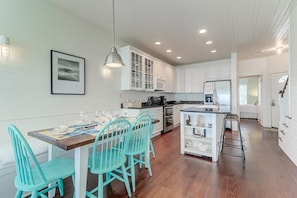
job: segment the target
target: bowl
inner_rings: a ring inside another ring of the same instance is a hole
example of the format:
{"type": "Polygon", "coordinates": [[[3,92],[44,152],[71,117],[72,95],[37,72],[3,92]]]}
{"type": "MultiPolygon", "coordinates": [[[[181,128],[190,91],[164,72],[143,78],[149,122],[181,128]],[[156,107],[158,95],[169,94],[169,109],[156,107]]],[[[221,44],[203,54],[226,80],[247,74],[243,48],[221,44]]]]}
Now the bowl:
{"type": "Polygon", "coordinates": [[[204,152],[205,151],[208,149],[209,145],[207,144],[199,143],[198,146],[199,150],[204,152]]]}

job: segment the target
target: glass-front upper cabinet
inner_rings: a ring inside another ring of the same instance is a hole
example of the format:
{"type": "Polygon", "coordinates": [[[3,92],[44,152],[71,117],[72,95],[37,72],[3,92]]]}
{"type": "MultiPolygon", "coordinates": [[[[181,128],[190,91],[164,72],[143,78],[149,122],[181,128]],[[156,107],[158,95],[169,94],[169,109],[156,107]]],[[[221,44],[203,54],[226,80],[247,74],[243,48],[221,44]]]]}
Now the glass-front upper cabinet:
{"type": "Polygon", "coordinates": [[[121,70],[121,89],[124,90],[141,90],[154,91],[154,86],[153,88],[154,83],[153,66],[154,66],[152,58],[148,58],[149,56],[141,51],[137,49],[130,46],[125,46],[127,47],[122,47],[120,50],[121,55],[125,65],[121,70]]]}
{"type": "Polygon", "coordinates": [[[144,88],[143,87],[143,69],[142,56],[134,52],[131,52],[131,60],[132,58],[131,67],[131,88],[140,89],[144,88]]]}
{"type": "Polygon", "coordinates": [[[154,67],[153,60],[151,60],[147,58],[145,58],[145,89],[148,90],[152,90],[153,92],[154,88],[154,82],[153,67],[154,67]]]}

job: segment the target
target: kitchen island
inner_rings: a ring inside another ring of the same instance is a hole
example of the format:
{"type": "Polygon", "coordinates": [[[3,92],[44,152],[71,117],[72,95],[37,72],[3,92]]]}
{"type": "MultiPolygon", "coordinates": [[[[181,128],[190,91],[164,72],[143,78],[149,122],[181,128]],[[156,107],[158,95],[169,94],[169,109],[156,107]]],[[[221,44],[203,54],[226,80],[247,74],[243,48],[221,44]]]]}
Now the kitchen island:
{"type": "Polygon", "coordinates": [[[223,106],[219,107],[210,105],[206,106],[201,106],[201,108],[189,108],[181,109],[180,114],[180,126],[181,140],[180,144],[181,148],[181,154],[189,154],[197,156],[203,156],[212,158],[212,161],[215,162],[218,160],[219,150],[219,144],[221,135],[223,131],[223,121],[227,113],[231,112],[230,106],[223,106]]]}

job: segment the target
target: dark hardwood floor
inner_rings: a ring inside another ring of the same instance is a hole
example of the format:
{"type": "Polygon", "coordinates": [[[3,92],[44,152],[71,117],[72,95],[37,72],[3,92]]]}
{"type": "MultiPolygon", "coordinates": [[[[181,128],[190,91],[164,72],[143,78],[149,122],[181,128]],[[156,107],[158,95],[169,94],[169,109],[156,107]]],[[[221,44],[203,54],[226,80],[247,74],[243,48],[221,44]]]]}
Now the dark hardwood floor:
{"type": "MultiPolygon", "coordinates": [[[[136,193],[133,193],[132,197],[149,198],[195,198],[199,197],[214,198],[242,198],[246,197],[257,198],[290,198],[297,197],[297,168],[278,146],[277,131],[266,130],[260,127],[255,120],[247,120],[241,119],[241,125],[242,133],[245,140],[244,144],[247,146],[245,170],[242,166],[242,159],[240,158],[223,155],[219,157],[219,161],[215,164],[209,159],[180,154],[180,139],[179,128],[175,128],[173,131],[157,137],[153,139],[153,142],[156,154],[156,158],[151,160],[153,176],[149,176],[147,169],[137,169],[136,178],[136,193]]],[[[105,197],[111,198],[128,197],[123,183],[115,181],[104,188],[105,197]]],[[[73,189],[71,180],[68,177],[65,181],[65,198],[72,197],[73,189]]],[[[97,177],[93,175],[89,174],[88,179],[88,190],[97,184],[97,177]]],[[[228,131],[235,137],[237,133],[228,131]]]]}

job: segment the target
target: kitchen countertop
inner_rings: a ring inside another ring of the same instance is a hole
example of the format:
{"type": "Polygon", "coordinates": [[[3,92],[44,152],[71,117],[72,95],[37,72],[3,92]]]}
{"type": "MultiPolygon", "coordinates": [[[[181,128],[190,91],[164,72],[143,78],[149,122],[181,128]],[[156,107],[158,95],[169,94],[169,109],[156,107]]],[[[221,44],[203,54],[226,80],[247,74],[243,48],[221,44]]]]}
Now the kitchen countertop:
{"type": "Polygon", "coordinates": [[[147,103],[142,103],[142,107],[130,107],[127,109],[142,109],[153,108],[158,107],[169,106],[173,105],[186,104],[203,104],[203,101],[166,101],[168,102],[164,105],[157,104],[149,105],[145,104],[147,103]]]}
{"type": "Polygon", "coordinates": [[[207,113],[222,114],[226,114],[231,112],[231,106],[221,106],[218,108],[188,108],[182,109],[179,111],[186,112],[190,112],[203,113],[207,113]]]}

